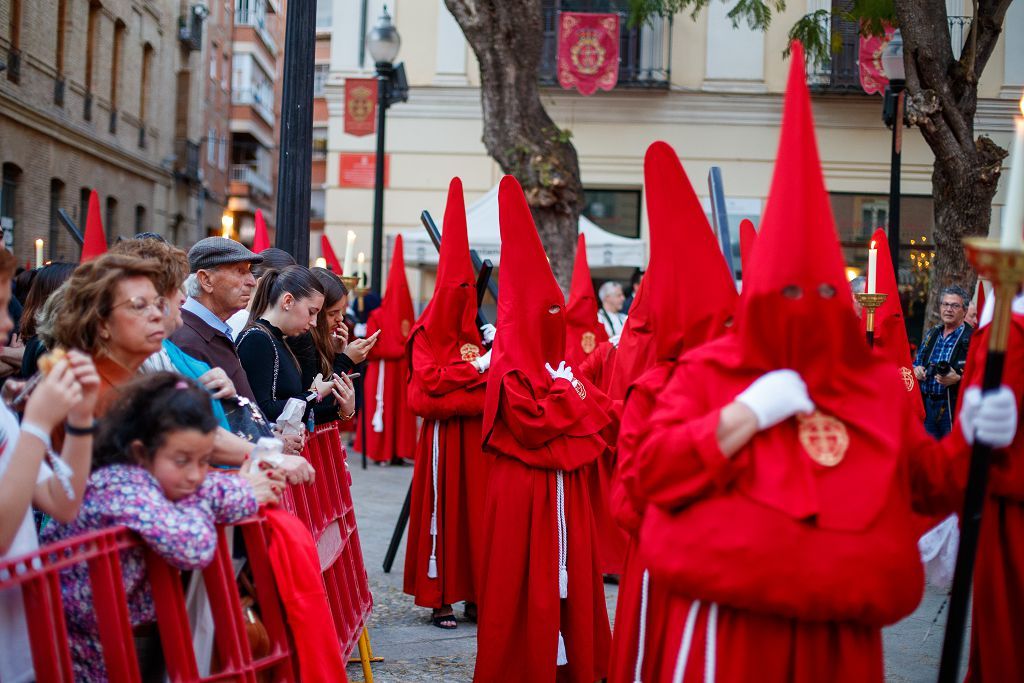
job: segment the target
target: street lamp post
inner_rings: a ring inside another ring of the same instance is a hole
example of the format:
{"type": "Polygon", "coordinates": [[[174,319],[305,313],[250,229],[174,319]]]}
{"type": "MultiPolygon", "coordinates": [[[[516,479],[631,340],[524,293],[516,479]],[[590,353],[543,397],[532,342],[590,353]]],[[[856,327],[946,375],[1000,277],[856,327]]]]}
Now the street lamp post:
{"type": "Polygon", "coordinates": [[[378,88],[377,95],[377,116],[374,203],[370,288],[379,294],[381,290],[383,263],[383,208],[386,110],[394,103],[407,100],[408,92],[403,65],[393,63],[399,51],[401,40],[385,5],[376,25],[366,35],[367,48],[375,63],[378,88]]]}
{"type": "Polygon", "coordinates": [[[892,129],[889,202],[888,213],[888,240],[893,269],[898,281],[899,274],[900,224],[900,190],[901,156],[905,93],[905,74],[902,37],[899,30],[896,30],[891,40],[884,49],[881,58],[882,68],[889,81],[884,95],[883,122],[892,129]]]}

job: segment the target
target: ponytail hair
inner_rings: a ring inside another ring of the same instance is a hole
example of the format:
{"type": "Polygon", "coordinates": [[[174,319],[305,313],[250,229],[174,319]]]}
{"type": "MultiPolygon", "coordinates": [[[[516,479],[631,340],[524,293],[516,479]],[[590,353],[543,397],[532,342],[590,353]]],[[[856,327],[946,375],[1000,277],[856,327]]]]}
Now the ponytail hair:
{"type": "Polygon", "coordinates": [[[291,265],[279,270],[275,269],[266,270],[257,287],[252,300],[250,320],[254,321],[264,316],[267,310],[278,303],[285,293],[289,293],[296,299],[305,298],[317,293],[324,295],[323,285],[315,278],[308,268],[298,265],[291,265]]]}

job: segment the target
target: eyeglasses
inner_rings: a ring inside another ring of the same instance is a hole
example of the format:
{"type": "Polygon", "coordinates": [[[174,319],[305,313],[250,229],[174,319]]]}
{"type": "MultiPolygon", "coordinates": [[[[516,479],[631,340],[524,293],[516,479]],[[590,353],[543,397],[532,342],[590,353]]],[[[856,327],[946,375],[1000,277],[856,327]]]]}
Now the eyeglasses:
{"type": "Polygon", "coordinates": [[[158,313],[163,316],[169,315],[169,305],[167,299],[161,296],[157,297],[151,301],[139,296],[114,305],[112,308],[116,308],[122,306],[126,306],[134,314],[140,316],[144,315],[151,307],[158,313]]]}
{"type": "Polygon", "coordinates": [[[953,302],[940,302],[940,308],[958,309],[962,307],[962,304],[953,302]]]}

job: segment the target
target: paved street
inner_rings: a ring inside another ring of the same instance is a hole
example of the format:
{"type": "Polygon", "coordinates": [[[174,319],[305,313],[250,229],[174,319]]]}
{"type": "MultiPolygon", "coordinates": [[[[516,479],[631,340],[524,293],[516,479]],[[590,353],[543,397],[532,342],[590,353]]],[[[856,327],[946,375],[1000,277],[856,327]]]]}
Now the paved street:
{"type": "MultiPolygon", "coordinates": [[[[382,564],[387,545],[412,475],[412,466],[361,469],[359,454],[353,453],[350,457],[356,513],[375,605],[369,626],[374,654],[384,657],[384,662],[374,664],[374,680],[380,683],[401,683],[422,681],[471,682],[475,655],[476,625],[462,619],[461,605],[455,607],[460,624],[456,630],[447,631],[432,627],[429,622],[429,610],[414,607],[411,597],[402,593],[402,578],[405,549],[404,539],[391,573],[383,574],[382,564]]],[[[911,616],[885,631],[886,681],[904,683],[930,683],[936,679],[946,612],[931,626],[944,598],[938,591],[929,588],[918,610],[911,616]]],[[[606,586],[609,615],[613,615],[617,590],[614,586],[606,586]]],[[[352,680],[362,680],[358,666],[350,665],[348,673],[352,680]]]]}

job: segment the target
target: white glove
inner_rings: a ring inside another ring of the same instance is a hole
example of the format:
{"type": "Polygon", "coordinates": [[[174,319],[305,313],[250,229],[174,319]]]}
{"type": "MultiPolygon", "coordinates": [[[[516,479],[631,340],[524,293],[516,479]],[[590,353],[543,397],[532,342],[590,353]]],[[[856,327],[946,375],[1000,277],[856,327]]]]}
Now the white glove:
{"type": "Polygon", "coordinates": [[[491,360],[491,350],[489,350],[471,362],[481,374],[489,368],[491,360]]]}
{"type": "Polygon", "coordinates": [[[610,337],[609,341],[613,346],[617,348],[620,340],[621,334],[617,334],[610,337]]]}
{"type": "Polygon", "coordinates": [[[790,369],[783,369],[769,372],[763,375],[737,396],[735,401],[743,404],[753,411],[758,421],[758,428],[762,430],[772,427],[799,413],[812,413],[815,407],[809,396],[804,382],[798,373],[790,369]]]}
{"type": "Polygon", "coordinates": [[[366,336],[367,327],[365,323],[356,323],[353,329],[353,333],[354,337],[361,338],[365,338],[366,336]]]}
{"type": "Polygon", "coordinates": [[[496,333],[496,327],[492,324],[488,323],[479,328],[482,335],[483,344],[489,345],[493,343],[496,333]]]}
{"type": "Polygon", "coordinates": [[[1013,441],[1017,427],[1017,410],[1016,399],[1011,390],[1004,385],[995,391],[984,393],[977,387],[969,387],[964,394],[959,419],[962,431],[968,444],[973,444],[976,436],[979,441],[994,448],[1004,448],[1013,441]]]}
{"type": "Polygon", "coordinates": [[[548,362],[544,365],[552,380],[563,379],[573,383],[574,377],[571,367],[566,365],[565,361],[561,361],[557,369],[553,368],[548,362]]]}

